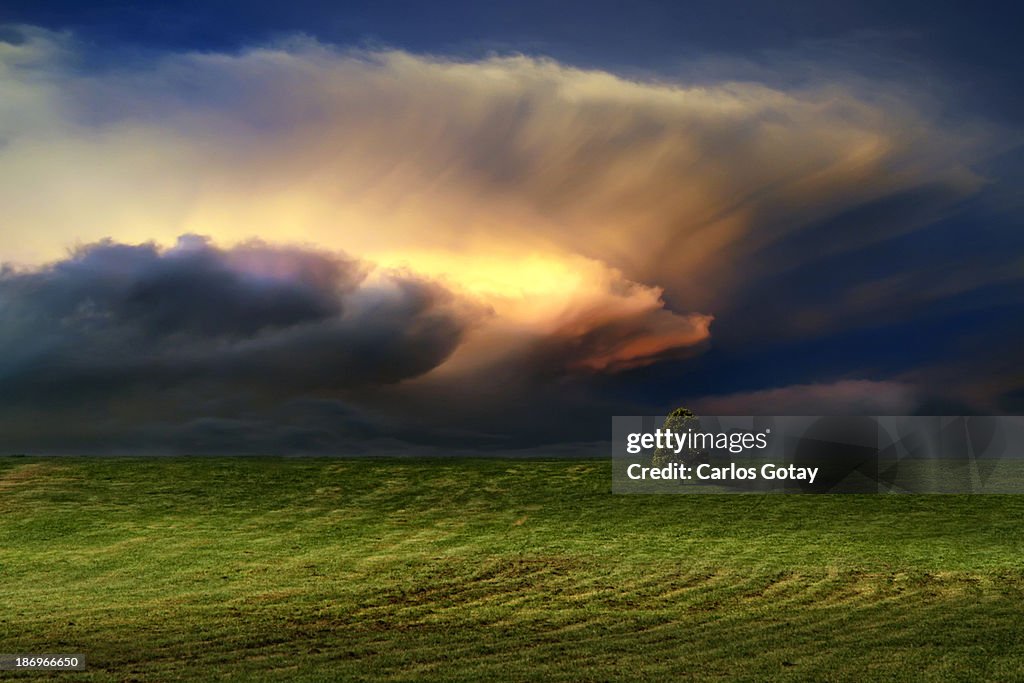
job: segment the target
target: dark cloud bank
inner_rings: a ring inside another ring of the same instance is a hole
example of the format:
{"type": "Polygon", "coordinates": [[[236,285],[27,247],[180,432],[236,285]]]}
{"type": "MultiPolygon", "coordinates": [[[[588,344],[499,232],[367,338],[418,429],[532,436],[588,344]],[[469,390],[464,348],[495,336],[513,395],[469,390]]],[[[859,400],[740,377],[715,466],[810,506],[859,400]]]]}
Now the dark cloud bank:
{"type": "Polygon", "coordinates": [[[439,285],[404,273],[369,273],[360,263],[318,251],[249,244],[222,251],[198,237],[185,237],[174,248],[161,253],[154,245],[131,246],[108,241],[80,248],[64,260],[40,270],[18,271],[8,268],[0,276],[0,434],[0,450],[153,450],[300,451],[339,448],[349,439],[403,433],[399,425],[375,425],[344,403],[343,398],[421,375],[448,359],[481,311],[459,300],[439,285]]]}
{"type": "MultiPolygon", "coordinates": [[[[1004,348],[988,358],[979,350],[940,371],[926,365],[884,381],[838,378],[824,382],[790,382],[776,389],[684,396],[678,391],[693,377],[699,390],[700,374],[686,363],[713,367],[737,352],[726,348],[692,358],[603,372],[579,367],[579,350],[593,343],[593,331],[574,339],[548,338],[505,339],[506,351],[497,360],[450,373],[433,373],[460,348],[489,311],[430,281],[405,272],[385,271],[332,252],[251,242],[225,250],[197,236],[185,236],[171,249],[106,241],[82,247],[48,267],[24,270],[5,267],[0,280],[0,452],[163,454],[186,453],[388,454],[593,454],[600,451],[612,413],[655,413],[683,399],[697,409],[719,414],[852,413],[968,412],[981,408],[994,392],[1011,400],[1020,369],[1006,364],[1013,354],[1004,348]],[[667,399],[655,405],[660,383],[667,399]]],[[[745,358],[772,363],[771,347],[766,351],[750,348],[745,358]]],[[[1003,321],[997,327],[1015,334],[1015,328],[1003,321]]]]}
{"type": "Polygon", "coordinates": [[[500,354],[452,373],[432,376],[492,313],[484,306],[453,293],[440,284],[407,272],[385,270],[327,251],[251,242],[223,250],[202,237],[185,236],[171,249],[106,241],[78,248],[65,259],[40,269],[3,269],[0,280],[0,452],[136,454],[339,454],[343,455],[592,454],[606,431],[607,416],[624,403],[594,395],[593,372],[579,367],[594,351],[649,332],[645,315],[586,330],[582,335],[529,335],[501,340],[500,354]]]}

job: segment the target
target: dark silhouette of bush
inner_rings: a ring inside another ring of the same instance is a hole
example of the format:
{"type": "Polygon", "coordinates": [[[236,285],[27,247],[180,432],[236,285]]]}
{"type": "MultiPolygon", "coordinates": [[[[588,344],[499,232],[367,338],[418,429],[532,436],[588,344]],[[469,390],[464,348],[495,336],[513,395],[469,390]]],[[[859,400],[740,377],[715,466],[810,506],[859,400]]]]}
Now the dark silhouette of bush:
{"type": "MultiPolygon", "coordinates": [[[[699,461],[704,452],[698,448],[686,447],[677,454],[674,448],[659,448],[654,451],[652,458],[652,466],[659,467],[676,462],[690,464],[699,461]]],[[[679,407],[672,411],[666,418],[662,426],[662,430],[669,430],[675,433],[684,433],[691,429],[697,430],[700,425],[699,420],[695,414],[687,408],[679,407]]]]}

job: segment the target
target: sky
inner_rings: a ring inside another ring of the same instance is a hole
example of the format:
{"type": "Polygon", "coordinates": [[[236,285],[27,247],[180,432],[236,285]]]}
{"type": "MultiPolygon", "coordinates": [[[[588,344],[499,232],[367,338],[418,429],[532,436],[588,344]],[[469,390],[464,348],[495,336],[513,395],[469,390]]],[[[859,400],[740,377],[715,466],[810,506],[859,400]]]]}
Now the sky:
{"type": "Polygon", "coordinates": [[[1015,46],[1020,10],[995,3],[631,3],[15,2],[0,15],[0,452],[57,453],[518,454],[603,455],[613,415],[664,414],[681,404],[706,414],[1018,414],[1024,411],[1024,260],[1021,50],[1015,46]]]}

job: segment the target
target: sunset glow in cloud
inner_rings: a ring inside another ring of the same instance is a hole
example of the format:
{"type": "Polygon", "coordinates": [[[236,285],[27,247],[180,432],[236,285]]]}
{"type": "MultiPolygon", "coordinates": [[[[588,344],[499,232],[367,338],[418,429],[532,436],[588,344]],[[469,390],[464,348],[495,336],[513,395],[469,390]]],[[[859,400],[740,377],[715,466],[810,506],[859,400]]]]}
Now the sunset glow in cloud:
{"type": "MultiPolygon", "coordinates": [[[[792,87],[741,81],[695,84],[624,76],[521,55],[456,59],[391,50],[346,50],[303,37],[233,52],[166,51],[129,62],[84,68],[94,50],[70,36],[22,26],[18,42],[0,42],[0,256],[11,265],[0,278],[0,310],[46,309],[34,282],[57,289],[64,307],[5,335],[7,345],[60,326],[88,352],[53,349],[46,366],[115,377],[104,357],[138,334],[138,378],[169,368],[159,382],[184,396],[266,382],[281,354],[319,359],[322,377],[295,375],[293,392],[265,390],[265,411],[297,398],[329,398],[385,421],[390,406],[420,406],[417,392],[457,395],[460,402],[489,405],[482,379],[515,370],[507,397],[513,404],[535,387],[552,386],[580,406],[602,400],[575,385],[588,376],[613,375],[698,356],[716,344],[717,324],[760,326],[765,343],[844,330],[854,315],[879,315],[920,293],[907,291],[874,303],[863,281],[851,282],[825,306],[802,294],[784,306],[753,304],[771,282],[786,291],[788,277],[916,232],[985,186],[977,165],[1000,147],[995,126],[933,117],[922,97],[840,78],[792,87]],[[141,284],[192,259],[210,261],[219,275],[192,287],[201,304],[189,310],[176,289],[145,299],[174,319],[150,334],[130,311],[141,284]],[[376,342],[404,357],[405,343],[421,350],[414,361],[378,358],[391,371],[378,376],[353,356],[355,328],[376,329],[387,317],[376,342]],[[253,321],[226,336],[208,325],[236,316],[253,321]],[[381,389],[354,393],[352,376],[381,389]],[[308,313],[323,330],[306,329],[308,313]]],[[[34,383],[25,369],[8,359],[7,377],[34,383]]],[[[125,399],[113,378],[103,401],[125,399]]],[[[202,417],[174,408],[181,419],[202,417]]]]}

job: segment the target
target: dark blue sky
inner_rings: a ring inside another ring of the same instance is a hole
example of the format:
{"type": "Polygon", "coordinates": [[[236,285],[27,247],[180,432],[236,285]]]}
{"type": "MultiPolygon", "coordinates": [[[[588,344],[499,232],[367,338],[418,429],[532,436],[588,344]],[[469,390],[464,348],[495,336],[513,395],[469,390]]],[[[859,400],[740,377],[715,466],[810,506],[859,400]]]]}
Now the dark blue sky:
{"type": "Polygon", "coordinates": [[[876,34],[888,35],[892,48],[902,48],[907,54],[952,68],[986,70],[1002,79],[1018,75],[1023,60],[1016,44],[1023,11],[1018,3],[1000,2],[823,2],[784,0],[767,4],[726,0],[691,2],[611,2],[607,0],[548,2],[337,2],[291,1],[94,2],[9,0],[0,11],[0,21],[70,29],[99,40],[166,47],[222,48],[251,43],[289,32],[305,32],[326,41],[349,44],[382,43],[417,51],[475,51],[491,48],[545,53],[612,65],[658,65],[697,53],[716,52],[751,55],[765,49],[790,50],[805,43],[876,34]]]}
{"type": "Polygon", "coordinates": [[[687,59],[711,54],[757,60],[774,51],[795,54],[812,50],[825,59],[821,45],[841,44],[883,72],[902,63],[928,69],[934,78],[955,85],[963,106],[987,111],[991,117],[1018,121],[1024,114],[1021,80],[1024,64],[1018,44],[1024,9],[1018,2],[877,1],[829,2],[793,0],[765,3],[719,0],[693,2],[529,1],[521,2],[356,2],[290,1],[86,2],[9,0],[0,9],[0,23],[23,23],[68,30],[101,44],[148,48],[229,49],[299,32],[336,44],[398,47],[413,51],[476,56],[491,51],[542,54],[580,65],[676,72],[687,59]]]}

